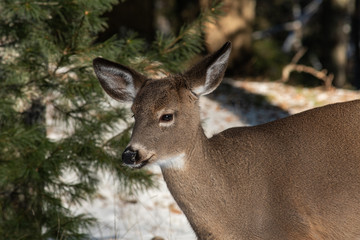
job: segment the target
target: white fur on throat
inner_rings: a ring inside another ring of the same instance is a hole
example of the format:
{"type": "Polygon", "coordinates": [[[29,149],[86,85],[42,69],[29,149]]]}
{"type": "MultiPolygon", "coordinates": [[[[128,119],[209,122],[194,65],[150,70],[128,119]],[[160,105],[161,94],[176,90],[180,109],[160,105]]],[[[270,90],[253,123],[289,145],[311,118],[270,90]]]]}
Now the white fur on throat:
{"type": "Polygon", "coordinates": [[[176,155],[161,159],[155,162],[162,168],[167,169],[173,169],[180,170],[184,168],[185,164],[185,157],[186,157],[185,153],[181,153],[176,155]]]}

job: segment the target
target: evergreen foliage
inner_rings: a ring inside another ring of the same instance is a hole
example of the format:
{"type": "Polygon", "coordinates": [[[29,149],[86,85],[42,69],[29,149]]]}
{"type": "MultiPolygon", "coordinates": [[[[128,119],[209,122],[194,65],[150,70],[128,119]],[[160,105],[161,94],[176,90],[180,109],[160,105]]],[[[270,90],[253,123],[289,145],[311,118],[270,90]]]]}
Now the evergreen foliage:
{"type": "Polygon", "coordinates": [[[150,173],[143,171],[133,171],[120,165],[121,153],[129,137],[129,127],[122,131],[116,127],[121,119],[129,126],[125,119],[127,114],[123,108],[113,105],[104,95],[92,71],[92,59],[101,56],[128,65],[146,74],[155,74],[159,72],[174,73],[183,70],[186,63],[201,51],[203,45],[202,30],[203,24],[219,14],[220,3],[216,3],[207,10],[193,23],[184,27],[177,36],[165,36],[159,33],[156,40],[149,45],[132,33],[121,39],[112,38],[102,43],[94,44],[97,34],[106,28],[106,23],[100,16],[114,5],[118,0],[61,0],[2,0],[0,6],[0,199],[0,236],[5,239],[86,239],[86,229],[97,220],[85,215],[75,215],[68,210],[65,204],[76,204],[89,199],[95,193],[99,180],[96,172],[102,169],[113,172],[122,185],[125,191],[134,191],[154,185],[150,173]],[[60,138],[50,138],[49,125],[63,126],[64,130],[60,138]],[[69,180],[68,174],[76,176],[75,180],[69,180]]]}

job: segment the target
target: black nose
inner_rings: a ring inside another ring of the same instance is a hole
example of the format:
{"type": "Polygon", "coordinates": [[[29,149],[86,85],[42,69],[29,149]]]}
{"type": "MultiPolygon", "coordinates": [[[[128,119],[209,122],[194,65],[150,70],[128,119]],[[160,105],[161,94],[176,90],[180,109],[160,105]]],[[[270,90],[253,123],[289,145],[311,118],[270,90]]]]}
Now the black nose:
{"type": "Polygon", "coordinates": [[[122,161],[126,164],[130,165],[135,164],[137,158],[138,152],[139,151],[135,151],[130,147],[129,147],[125,149],[122,155],[122,161]]]}

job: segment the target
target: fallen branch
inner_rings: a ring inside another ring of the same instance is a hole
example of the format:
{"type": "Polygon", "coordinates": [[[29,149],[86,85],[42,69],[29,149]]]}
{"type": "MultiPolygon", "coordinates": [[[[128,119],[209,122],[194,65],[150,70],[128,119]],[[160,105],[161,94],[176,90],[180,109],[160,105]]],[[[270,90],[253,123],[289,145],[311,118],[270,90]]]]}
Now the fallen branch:
{"type": "Polygon", "coordinates": [[[295,71],[300,72],[304,72],[310,74],[319,79],[325,82],[325,89],[328,90],[332,89],[332,82],[334,78],[334,76],[332,73],[328,74],[328,70],[324,69],[320,71],[308,66],[304,65],[291,63],[285,66],[282,71],[282,82],[287,82],[291,73],[291,72],[295,71]]]}

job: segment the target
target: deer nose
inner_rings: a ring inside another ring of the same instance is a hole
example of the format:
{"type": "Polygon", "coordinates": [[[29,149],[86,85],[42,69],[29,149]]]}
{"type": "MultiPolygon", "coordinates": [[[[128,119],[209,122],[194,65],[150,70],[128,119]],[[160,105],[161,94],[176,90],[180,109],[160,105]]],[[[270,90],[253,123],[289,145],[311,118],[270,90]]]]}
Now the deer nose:
{"type": "Polygon", "coordinates": [[[134,151],[131,147],[127,147],[124,151],[122,155],[122,160],[125,164],[130,165],[135,164],[138,153],[138,151],[134,151]]]}

